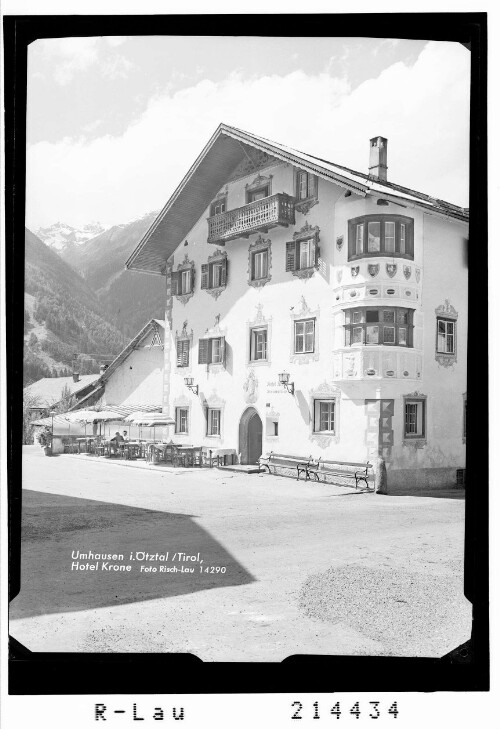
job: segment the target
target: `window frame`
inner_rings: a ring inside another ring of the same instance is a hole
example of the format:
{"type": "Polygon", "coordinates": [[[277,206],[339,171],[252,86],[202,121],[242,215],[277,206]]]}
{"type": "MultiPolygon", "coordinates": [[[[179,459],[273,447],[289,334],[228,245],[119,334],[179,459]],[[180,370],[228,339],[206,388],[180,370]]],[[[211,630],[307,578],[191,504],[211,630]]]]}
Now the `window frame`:
{"type": "Polygon", "coordinates": [[[218,297],[223,290],[227,287],[228,275],[228,261],[227,252],[223,251],[218,251],[209,257],[206,263],[201,264],[201,289],[206,291],[216,298],[218,297]],[[217,286],[214,280],[215,275],[214,271],[220,267],[220,277],[217,286]]]}
{"type": "Polygon", "coordinates": [[[427,427],[427,405],[425,396],[404,396],[403,413],[403,437],[405,441],[422,441],[426,439],[427,427]],[[409,419],[408,406],[416,406],[415,414],[416,428],[418,425],[419,418],[421,425],[420,432],[409,432],[408,427],[409,419]],[[419,416],[419,407],[421,411],[419,416]]]}
{"type": "Polygon", "coordinates": [[[210,407],[208,406],[206,410],[206,418],[207,428],[206,437],[215,437],[220,438],[222,430],[222,409],[219,407],[210,407]],[[213,432],[213,420],[212,416],[216,413],[218,413],[217,420],[218,432],[213,432]]]}
{"type": "Polygon", "coordinates": [[[300,204],[313,199],[317,198],[318,182],[317,176],[313,173],[300,169],[296,171],[295,180],[295,194],[296,202],[300,204]],[[305,195],[301,195],[301,179],[304,175],[306,176],[305,183],[305,195]]]}
{"type": "Polygon", "coordinates": [[[250,352],[249,362],[255,363],[256,362],[268,362],[268,329],[267,325],[256,326],[250,327],[250,338],[249,347],[250,345],[249,354],[250,352]],[[261,333],[265,333],[264,344],[264,356],[260,357],[255,356],[257,352],[256,335],[261,333]]]}
{"type": "Polygon", "coordinates": [[[302,355],[313,354],[315,353],[316,339],[316,320],[313,316],[308,318],[298,319],[294,321],[294,355],[302,355]],[[302,336],[304,347],[302,350],[297,350],[297,336],[302,336]],[[306,349],[306,336],[310,335],[312,334],[312,349],[306,349]],[[306,324],[312,321],[313,327],[312,332],[306,333],[306,324]],[[297,332],[297,325],[302,325],[304,325],[304,330],[302,334],[298,335],[297,332]]]}
{"type": "Polygon", "coordinates": [[[225,366],[226,350],[226,345],[225,336],[219,335],[220,336],[202,337],[200,338],[198,344],[198,364],[225,366]],[[221,358],[216,361],[213,358],[213,343],[216,340],[220,342],[220,346],[221,358]],[[202,342],[209,342],[206,349],[207,355],[206,362],[202,356],[203,349],[201,345],[202,342]]]}
{"type": "Polygon", "coordinates": [[[314,398],[313,405],[313,433],[320,435],[326,435],[333,436],[337,435],[337,416],[338,398],[314,398]],[[329,406],[328,423],[330,423],[333,419],[333,429],[321,429],[321,422],[322,418],[321,411],[321,407],[326,404],[329,406]],[[333,416],[332,418],[331,410],[333,410],[333,416]]]}
{"type": "Polygon", "coordinates": [[[251,252],[251,281],[261,281],[269,278],[269,249],[267,246],[260,249],[251,252]],[[265,263],[265,273],[262,275],[257,277],[255,273],[256,268],[255,263],[258,256],[262,256],[265,263]]]}
{"type": "Polygon", "coordinates": [[[395,258],[401,258],[414,261],[414,219],[407,216],[386,214],[369,214],[348,220],[348,261],[381,256],[395,258]],[[368,250],[369,242],[369,228],[375,224],[379,224],[379,248],[374,250],[368,250]],[[386,236],[386,224],[394,224],[394,234],[386,236]],[[386,245],[386,240],[393,241],[394,250],[389,250],[386,245]],[[404,245],[402,250],[402,242],[404,238],[404,245]],[[361,229],[361,237],[359,234],[361,229]]]}
{"type": "Polygon", "coordinates": [[[175,433],[185,435],[189,434],[189,408],[185,406],[176,406],[175,411],[175,433]],[[185,430],[182,430],[180,426],[182,421],[181,412],[185,412],[185,430]]]}
{"type": "Polygon", "coordinates": [[[227,206],[227,202],[228,198],[227,194],[225,194],[213,200],[210,204],[210,217],[213,217],[217,215],[221,215],[228,212],[227,206]],[[225,210],[221,210],[218,212],[216,212],[216,208],[219,206],[223,206],[225,210]]]}
{"type": "Polygon", "coordinates": [[[402,348],[414,348],[413,337],[415,327],[414,322],[415,310],[407,307],[377,306],[364,306],[344,309],[344,347],[363,346],[388,346],[402,348]],[[372,336],[377,328],[377,341],[367,341],[367,332],[369,328],[372,336]],[[386,330],[392,330],[394,334],[394,341],[385,341],[386,335],[386,330]],[[385,320],[384,316],[385,312],[393,314],[393,321],[385,320]],[[400,312],[406,315],[407,319],[406,323],[398,320],[400,312]],[[378,318],[368,317],[368,314],[372,314],[377,311],[378,318]],[[402,341],[401,332],[405,332],[404,342],[402,341]]]}
{"type": "Polygon", "coordinates": [[[271,194],[271,182],[268,182],[258,187],[247,189],[245,197],[246,201],[246,204],[250,204],[254,202],[257,202],[270,196],[271,194]],[[263,191],[265,194],[258,198],[254,198],[255,195],[262,193],[263,191]]]}
{"type": "Polygon", "coordinates": [[[456,326],[457,322],[456,319],[449,318],[437,315],[436,320],[436,354],[452,357],[456,356],[456,326]],[[448,337],[452,336],[453,340],[453,350],[443,349],[439,349],[439,342],[440,338],[439,327],[440,322],[445,324],[444,340],[447,347],[448,337]],[[452,334],[448,334],[448,326],[452,325],[452,334]]]}

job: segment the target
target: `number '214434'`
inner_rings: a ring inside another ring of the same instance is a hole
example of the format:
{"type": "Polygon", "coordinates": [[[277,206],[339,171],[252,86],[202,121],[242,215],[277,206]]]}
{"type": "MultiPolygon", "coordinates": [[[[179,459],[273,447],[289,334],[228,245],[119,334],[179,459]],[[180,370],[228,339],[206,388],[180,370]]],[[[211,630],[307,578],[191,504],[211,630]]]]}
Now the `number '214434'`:
{"type": "MultiPolygon", "coordinates": [[[[331,708],[320,715],[320,711],[319,702],[315,701],[312,705],[313,712],[312,719],[320,719],[325,714],[331,715],[337,719],[341,718],[342,714],[354,716],[358,720],[362,713],[367,716],[373,719],[377,719],[384,713],[391,715],[395,720],[398,716],[399,712],[397,702],[393,702],[388,708],[381,708],[379,701],[370,701],[361,709],[359,700],[350,708],[345,704],[341,710],[340,702],[336,702],[331,708]]],[[[291,704],[294,712],[290,719],[299,720],[303,718],[303,703],[296,701],[291,704]]]]}

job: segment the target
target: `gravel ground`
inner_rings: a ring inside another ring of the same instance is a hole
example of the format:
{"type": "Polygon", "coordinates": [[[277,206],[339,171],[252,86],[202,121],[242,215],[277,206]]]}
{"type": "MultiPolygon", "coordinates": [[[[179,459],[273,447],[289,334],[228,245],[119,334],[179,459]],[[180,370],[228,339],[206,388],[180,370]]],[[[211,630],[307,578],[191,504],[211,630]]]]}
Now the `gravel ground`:
{"type": "Polygon", "coordinates": [[[299,608],[305,615],[333,624],[341,622],[358,630],[368,637],[384,645],[383,655],[414,656],[432,655],[436,642],[455,636],[460,623],[466,631],[470,623],[470,608],[463,594],[462,564],[457,559],[448,575],[434,575],[423,572],[407,572],[402,570],[369,568],[356,564],[335,567],[308,577],[299,593],[299,608]]]}

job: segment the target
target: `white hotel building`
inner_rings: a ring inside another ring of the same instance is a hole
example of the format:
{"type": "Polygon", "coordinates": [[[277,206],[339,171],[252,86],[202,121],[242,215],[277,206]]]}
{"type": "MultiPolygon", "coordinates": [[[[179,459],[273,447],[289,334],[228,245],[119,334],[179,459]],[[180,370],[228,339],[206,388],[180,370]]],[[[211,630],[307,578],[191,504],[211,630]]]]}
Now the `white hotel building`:
{"type": "Polygon", "coordinates": [[[380,136],[370,140],[369,170],[365,175],[221,124],[127,262],[127,268],[166,277],[163,410],[176,418],[176,441],[236,450],[243,463],[254,463],[260,454],[268,452],[360,462],[381,453],[387,464],[389,486],[454,484],[457,470],[465,466],[468,210],[387,181],[387,140],[380,136]]]}

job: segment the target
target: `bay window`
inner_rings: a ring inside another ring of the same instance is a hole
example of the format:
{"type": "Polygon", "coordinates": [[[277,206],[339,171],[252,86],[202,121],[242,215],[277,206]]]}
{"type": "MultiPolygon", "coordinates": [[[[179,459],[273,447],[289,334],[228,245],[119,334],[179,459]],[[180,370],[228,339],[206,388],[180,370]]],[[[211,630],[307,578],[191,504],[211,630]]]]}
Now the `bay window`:
{"type": "Polygon", "coordinates": [[[366,215],[348,221],[348,261],[363,257],[380,256],[402,257],[413,260],[413,219],[405,216],[395,215],[366,215]]]}
{"type": "Polygon", "coordinates": [[[362,345],[381,345],[413,347],[413,310],[399,307],[364,307],[345,310],[345,346],[362,345]]]}

